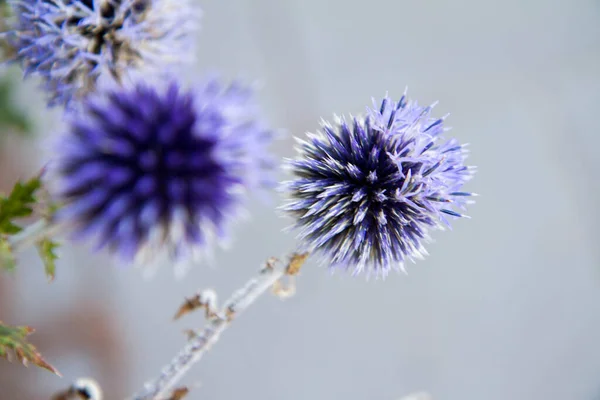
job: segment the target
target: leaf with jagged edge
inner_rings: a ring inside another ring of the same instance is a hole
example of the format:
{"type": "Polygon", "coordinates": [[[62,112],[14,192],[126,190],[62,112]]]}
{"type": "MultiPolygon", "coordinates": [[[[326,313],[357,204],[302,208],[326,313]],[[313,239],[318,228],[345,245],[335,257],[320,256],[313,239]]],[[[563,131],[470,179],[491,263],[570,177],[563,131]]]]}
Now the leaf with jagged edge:
{"type": "Polygon", "coordinates": [[[58,370],[44,360],[41,355],[33,345],[27,342],[27,336],[34,332],[33,328],[26,326],[19,326],[15,327],[6,325],[0,321],[0,356],[9,359],[13,355],[26,366],[30,363],[45,369],[59,376],[61,376],[58,370]]]}
{"type": "Polygon", "coordinates": [[[39,175],[25,182],[17,182],[8,196],[0,198],[0,234],[7,234],[11,235],[19,232],[23,229],[15,224],[13,220],[26,217],[31,215],[33,211],[33,206],[37,201],[35,196],[37,191],[42,185],[39,175]]]}
{"type": "Polygon", "coordinates": [[[44,266],[45,271],[48,279],[51,283],[55,279],[56,263],[58,257],[55,252],[59,245],[55,242],[47,238],[40,240],[36,245],[37,249],[44,266]]]}
{"type": "MultiPolygon", "coordinates": [[[[0,197],[0,268],[10,271],[14,270],[16,266],[15,256],[8,240],[8,236],[16,234],[22,231],[22,228],[15,223],[16,219],[28,217],[33,213],[33,208],[37,201],[37,195],[39,190],[42,186],[41,177],[38,175],[33,178],[24,182],[17,182],[9,195],[0,197]]],[[[45,264],[47,260],[43,260],[45,264]]]]}
{"type": "Polygon", "coordinates": [[[0,267],[8,271],[13,271],[16,267],[16,260],[10,245],[6,239],[0,237],[0,267]]]}

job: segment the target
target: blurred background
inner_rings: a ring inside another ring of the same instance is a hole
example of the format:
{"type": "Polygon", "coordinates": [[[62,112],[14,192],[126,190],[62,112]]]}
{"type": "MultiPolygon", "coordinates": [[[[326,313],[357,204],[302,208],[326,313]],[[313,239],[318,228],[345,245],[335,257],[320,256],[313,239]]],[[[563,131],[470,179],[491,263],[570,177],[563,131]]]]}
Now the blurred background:
{"type": "MultiPolygon", "coordinates": [[[[197,384],[189,399],[305,400],[310,399],[393,400],[413,391],[427,390],[435,400],[586,400],[600,399],[600,273],[599,212],[600,134],[600,1],[594,0],[417,1],[277,0],[204,0],[197,65],[187,73],[188,82],[216,69],[221,75],[262,81],[261,101],[273,126],[288,130],[275,149],[282,157],[294,155],[292,136],[317,129],[320,117],[329,118],[335,113],[358,113],[387,92],[397,99],[408,85],[409,95],[424,105],[439,100],[436,116],[449,113],[454,137],[471,144],[470,164],[480,167],[477,176],[465,189],[482,194],[468,212],[473,219],[456,221],[452,232],[436,232],[426,260],[408,267],[408,275],[392,275],[384,282],[328,273],[311,261],[303,268],[296,297],[283,301],[266,295],[234,323],[204,360],[187,375],[184,384],[197,384]]],[[[19,367],[0,360],[0,398],[15,400],[45,399],[80,376],[93,376],[102,384],[108,400],[124,398],[141,388],[184,344],[183,330],[205,324],[200,313],[174,323],[171,318],[182,301],[200,288],[214,287],[223,300],[250,277],[270,255],[283,256],[295,247],[294,236],[280,233],[289,222],[273,211],[279,200],[275,196],[270,204],[252,203],[252,221],[239,225],[231,251],[217,253],[215,267],[200,265],[178,281],[169,267],[162,268],[152,280],[143,280],[140,271],[115,268],[104,255],[89,256],[85,247],[63,246],[55,283],[48,284],[35,251],[24,253],[16,275],[0,274],[0,320],[37,327],[31,342],[65,375],[62,380],[41,369],[19,367]]],[[[11,94],[13,106],[30,112],[34,136],[14,135],[20,124],[2,127],[0,145],[0,190],[7,191],[17,179],[29,177],[43,164],[44,138],[60,129],[60,115],[46,110],[33,82],[28,81],[11,94]]],[[[6,81],[20,82],[19,71],[3,71],[6,81]]]]}

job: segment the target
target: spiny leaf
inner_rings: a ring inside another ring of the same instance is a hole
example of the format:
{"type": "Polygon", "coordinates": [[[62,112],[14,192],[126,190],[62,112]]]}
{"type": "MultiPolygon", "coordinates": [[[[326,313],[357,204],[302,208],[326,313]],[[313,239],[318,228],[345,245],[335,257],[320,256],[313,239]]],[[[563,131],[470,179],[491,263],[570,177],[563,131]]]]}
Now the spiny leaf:
{"type": "Polygon", "coordinates": [[[0,268],[4,269],[8,271],[13,271],[16,267],[16,260],[11,247],[7,240],[4,238],[0,237],[0,268]]]}
{"type": "Polygon", "coordinates": [[[15,224],[12,220],[29,216],[33,211],[32,207],[36,202],[35,193],[41,186],[41,178],[37,176],[25,182],[17,182],[8,197],[4,197],[0,198],[0,234],[14,234],[19,232],[23,229],[15,224]]]}
{"type": "Polygon", "coordinates": [[[38,252],[43,263],[46,274],[49,281],[53,281],[55,279],[56,261],[58,257],[55,252],[59,245],[55,242],[47,238],[45,238],[38,242],[36,245],[38,252]]]}
{"type": "Polygon", "coordinates": [[[27,342],[26,337],[35,331],[32,328],[27,326],[20,326],[16,327],[5,325],[0,320],[0,357],[9,358],[12,353],[26,366],[31,363],[40,367],[46,369],[59,376],[61,376],[59,372],[51,365],[46,362],[34,346],[27,342]]]}
{"type": "MultiPolygon", "coordinates": [[[[8,236],[24,233],[23,228],[16,224],[17,219],[31,216],[35,205],[38,213],[46,214],[44,218],[51,219],[58,206],[49,200],[49,195],[42,185],[41,177],[45,170],[42,170],[37,176],[25,182],[17,182],[8,196],[0,198],[0,267],[9,270],[15,270],[15,259],[8,236]]],[[[54,252],[59,245],[48,237],[36,237],[36,246],[45,268],[46,273],[50,281],[54,280],[57,256],[54,252]]]]}

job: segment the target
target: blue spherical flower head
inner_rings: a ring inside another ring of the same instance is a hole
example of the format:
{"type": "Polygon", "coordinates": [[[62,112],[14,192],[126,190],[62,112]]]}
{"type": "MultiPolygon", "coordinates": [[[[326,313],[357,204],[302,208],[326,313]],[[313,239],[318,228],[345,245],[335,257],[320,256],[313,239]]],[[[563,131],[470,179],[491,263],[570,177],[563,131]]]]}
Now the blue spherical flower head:
{"type": "Polygon", "coordinates": [[[442,138],[444,120],[431,118],[431,107],[421,107],[403,97],[397,103],[385,97],[378,108],[368,109],[366,118],[337,119],[334,125],[324,121],[320,131],[308,135],[307,140],[299,140],[298,157],[288,163],[294,179],[283,184],[290,198],[283,209],[295,219],[302,250],[314,253],[333,268],[352,269],[355,274],[363,272],[384,277],[393,269],[404,269],[404,261],[421,258],[427,253],[423,245],[429,238],[428,231],[448,225],[448,217],[464,217],[455,209],[463,209],[472,194],[461,191],[463,184],[472,177],[474,169],[464,165],[467,150],[454,139],[446,140],[442,138]]]}
{"type": "Polygon", "coordinates": [[[49,105],[66,105],[95,90],[99,81],[122,81],[138,74],[159,73],[166,67],[193,60],[194,41],[199,11],[193,4],[193,0],[86,0],[9,0],[16,18],[7,37],[18,53],[14,61],[18,62],[24,70],[25,76],[36,75],[41,77],[49,97],[49,105]]]}
{"type": "Polygon", "coordinates": [[[75,230],[75,237],[95,237],[98,248],[107,248],[123,261],[146,265],[155,261],[173,261],[182,267],[199,260],[210,251],[212,242],[228,239],[230,223],[237,222],[247,194],[270,184],[272,162],[267,149],[273,135],[258,119],[251,91],[237,83],[224,87],[214,80],[189,92],[182,91],[174,82],[165,89],[139,84],[133,87],[109,90],[87,98],[79,112],[71,114],[70,129],[60,140],[55,170],[59,177],[58,194],[64,205],[57,220],[75,230]]]}

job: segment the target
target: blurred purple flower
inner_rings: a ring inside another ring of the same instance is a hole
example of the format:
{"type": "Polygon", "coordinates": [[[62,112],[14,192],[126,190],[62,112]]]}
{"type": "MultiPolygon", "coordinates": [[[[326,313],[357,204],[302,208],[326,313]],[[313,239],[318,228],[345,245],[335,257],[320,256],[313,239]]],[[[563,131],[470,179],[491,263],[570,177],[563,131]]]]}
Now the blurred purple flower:
{"type": "Polygon", "coordinates": [[[261,124],[251,90],[235,83],[223,88],[216,80],[185,93],[174,82],[164,89],[139,84],[132,88],[110,90],[86,98],[79,113],[71,113],[69,133],[61,138],[57,152],[58,194],[64,205],[58,216],[58,221],[73,228],[77,237],[96,236],[98,248],[108,248],[126,262],[146,264],[161,254],[169,261],[188,263],[197,261],[210,250],[214,238],[221,244],[229,235],[228,224],[237,222],[247,194],[272,185],[273,162],[268,150],[273,134],[261,124]]]}
{"type": "Polygon", "coordinates": [[[99,79],[119,82],[138,73],[159,73],[167,66],[193,60],[194,38],[200,15],[199,9],[193,6],[194,0],[94,0],[9,0],[16,17],[11,30],[7,34],[8,41],[18,50],[15,60],[23,68],[25,76],[38,75],[44,80],[44,88],[49,94],[49,106],[65,105],[96,89],[99,79]]]}
{"type": "Polygon", "coordinates": [[[429,239],[428,230],[449,225],[447,217],[464,217],[452,208],[464,209],[472,194],[461,191],[463,184],[473,176],[474,167],[465,166],[466,149],[454,139],[444,140],[441,135],[444,131],[442,119],[434,119],[430,116],[432,107],[420,107],[403,96],[398,103],[384,97],[380,106],[368,110],[366,118],[337,119],[334,125],[323,121],[321,130],[313,134],[309,132],[307,140],[299,140],[298,157],[288,163],[295,179],[284,183],[283,190],[291,197],[282,209],[296,219],[294,227],[298,229],[302,250],[316,254],[332,268],[352,269],[355,274],[363,272],[384,277],[393,269],[404,269],[404,260],[421,258],[427,253],[422,244],[429,239]]]}

